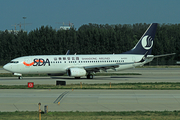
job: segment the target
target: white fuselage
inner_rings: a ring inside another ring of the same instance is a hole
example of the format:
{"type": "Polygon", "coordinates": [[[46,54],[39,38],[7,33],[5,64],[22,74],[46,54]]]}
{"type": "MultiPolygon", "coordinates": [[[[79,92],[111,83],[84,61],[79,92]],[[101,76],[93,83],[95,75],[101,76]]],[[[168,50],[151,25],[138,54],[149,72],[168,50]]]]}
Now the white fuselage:
{"type": "MultiPolygon", "coordinates": [[[[125,54],[95,54],[93,55],[45,55],[27,56],[21,57],[14,59],[9,63],[6,64],[3,68],[13,73],[26,74],[35,74],[46,73],[48,74],[53,73],[62,74],[66,74],[68,68],[83,68],[87,66],[96,66],[101,65],[116,64],[120,64],[118,68],[116,68],[117,71],[131,68],[145,64],[143,63],[138,63],[138,61],[140,61],[142,59],[143,55],[125,54]]],[[[112,70],[112,69],[108,69],[107,72],[113,71],[112,70]]]]}

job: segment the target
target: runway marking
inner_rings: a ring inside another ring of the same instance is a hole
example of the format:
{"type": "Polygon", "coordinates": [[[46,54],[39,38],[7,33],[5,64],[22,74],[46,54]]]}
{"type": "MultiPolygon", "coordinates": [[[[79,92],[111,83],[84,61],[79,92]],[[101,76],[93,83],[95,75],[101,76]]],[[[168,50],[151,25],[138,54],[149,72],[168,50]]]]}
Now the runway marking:
{"type": "Polygon", "coordinates": [[[54,102],[55,103],[57,103],[61,101],[62,99],[69,91],[66,91],[62,93],[54,102]]]}
{"type": "Polygon", "coordinates": [[[17,110],[18,111],[20,110],[15,106],[17,105],[13,104],[14,106],[17,110]]]}

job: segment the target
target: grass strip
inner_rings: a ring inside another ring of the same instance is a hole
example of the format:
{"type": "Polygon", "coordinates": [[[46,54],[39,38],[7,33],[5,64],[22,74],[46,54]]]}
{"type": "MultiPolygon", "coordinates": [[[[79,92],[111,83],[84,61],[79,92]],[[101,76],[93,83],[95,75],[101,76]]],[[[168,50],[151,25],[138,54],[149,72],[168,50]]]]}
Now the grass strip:
{"type": "Polygon", "coordinates": [[[111,84],[82,84],[82,88],[80,84],[69,84],[65,86],[59,85],[34,85],[34,88],[28,88],[28,86],[26,85],[0,85],[0,89],[126,89],[141,90],[180,90],[180,82],[173,83],[165,82],[155,83],[157,82],[153,83],[118,83],[114,83],[110,85],[111,84]]]}
{"type": "MultiPolygon", "coordinates": [[[[170,120],[176,120],[180,119],[180,111],[134,111],[116,112],[94,112],[81,112],[77,111],[75,112],[69,111],[71,112],[49,112],[46,114],[42,114],[41,116],[42,120],[57,120],[61,119],[66,120],[95,120],[93,119],[100,120],[117,120],[121,119],[126,120],[148,120],[165,120],[163,119],[170,120]]],[[[23,119],[30,120],[36,120],[39,118],[38,115],[39,114],[37,111],[29,112],[28,111],[22,112],[17,111],[15,112],[0,112],[0,118],[3,120],[25,120],[23,119]]]]}

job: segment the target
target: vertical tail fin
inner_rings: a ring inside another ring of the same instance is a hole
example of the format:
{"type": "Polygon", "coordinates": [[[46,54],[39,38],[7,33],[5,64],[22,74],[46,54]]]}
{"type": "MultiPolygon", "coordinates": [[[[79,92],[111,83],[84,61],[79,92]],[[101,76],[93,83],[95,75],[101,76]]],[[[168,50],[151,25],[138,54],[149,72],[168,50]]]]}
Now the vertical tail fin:
{"type": "Polygon", "coordinates": [[[145,32],[136,45],[132,50],[122,53],[125,54],[140,54],[144,55],[146,52],[148,56],[149,55],[150,55],[152,51],[153,41],[154,40],[157,26],[157,23],[152,23],[145,32]]]}

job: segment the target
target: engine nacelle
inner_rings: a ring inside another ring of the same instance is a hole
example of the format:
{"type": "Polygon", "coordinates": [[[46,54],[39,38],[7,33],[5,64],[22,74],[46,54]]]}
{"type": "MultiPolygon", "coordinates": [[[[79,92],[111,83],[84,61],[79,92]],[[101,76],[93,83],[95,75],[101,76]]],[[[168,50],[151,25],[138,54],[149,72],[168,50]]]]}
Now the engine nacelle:
{"type": "Polygon", "coordinates": [[[86,70],[82,68],[70,68],[67,70],[67,74],[68,76],[77,77],[81,77],[86,75],[86,70]]]}
{"type": "Polygon", "coordinates": [[[20,76],[22,76],[22,74],[18,73],[13,73],[13,75],[20,76]]]}

